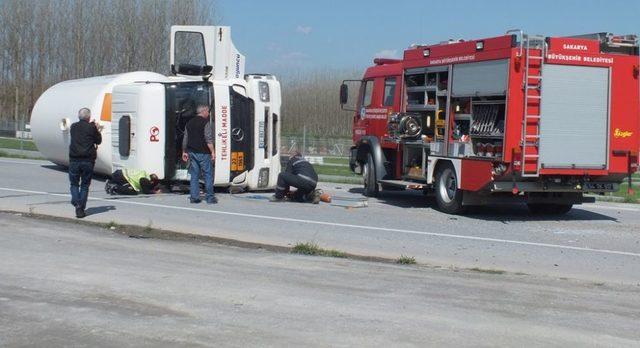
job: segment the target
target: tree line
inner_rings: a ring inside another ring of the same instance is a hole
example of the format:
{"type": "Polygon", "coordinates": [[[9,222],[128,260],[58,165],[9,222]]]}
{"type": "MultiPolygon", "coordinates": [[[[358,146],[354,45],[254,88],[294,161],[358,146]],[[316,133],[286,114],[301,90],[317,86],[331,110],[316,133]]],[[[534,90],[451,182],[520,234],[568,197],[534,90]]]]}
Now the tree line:
{"type": "Polygon", "coordinates": [[[49,87],[56,83],[66,80],[140,70],[168,73],[169,30],[171,25],[213,25],[217,20],[214,2],[205,0],[105,0],[0,0],[0,111],[0,118],[13,118],[16,111],[21,117],[28,117],[37,98],[49,87]]]}
{"type": "MultiPolygon", "coordinates": [[[[140,70],[151,71],[168,74],[169,29],[171,25],[215,25],[220,18],[213,1],[201,0],[0,0],[0,120],[13,119],[16,112],[19,120],[28,120],[33,106],[40,95],[52,85],[66,80],[140,70]]],[[[280,78],[283,96],[282,125],[284,134],[302,134],[305,127],[308,136],[321,136],[342,137],[350,135],[352,114],[342,111],[338,103],[338,92],[340,80],[357,77],[361,71],[328,68],[313,71],[305,70],[290,72],[280,78]]]]}
{"type": "MultiPolygon", "coordinates": [[[[344,69],[327,68],[310,71],[301,71],[290,73],[280,78],[282,86],[282,112],[285,119],[282,125],[283,134],[301,135],[305,129],[308,136],[321,137],[349,137],[351,133],[352,118],[355,113],[342,110],[339,104],[339,88],[342,80],[349,79],[357,79],[361,78],[363,71],[355,69],[344,69]]],[[[357,94],[357,87],[350,85],[349,96],[351,101],[357,94]]]]}

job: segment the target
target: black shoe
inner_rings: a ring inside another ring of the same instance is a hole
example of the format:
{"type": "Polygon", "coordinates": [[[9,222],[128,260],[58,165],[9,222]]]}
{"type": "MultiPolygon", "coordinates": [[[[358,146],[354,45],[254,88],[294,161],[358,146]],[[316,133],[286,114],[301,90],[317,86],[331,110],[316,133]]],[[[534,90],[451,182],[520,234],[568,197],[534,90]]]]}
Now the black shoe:
{"type": "Polygon", "coordinates": [[[76,207],[76,217],[79,218],[84,218],[86,215],[85,211],[81,208],[83,207],[76,207]]]}
{"type": "Polygon", "coordinates": [[[285,200],[285,198],[283,197],[278,197],[274,195],[275,196],[271,196],[269,199],[270,202],[284,202],[285,200]]]}
{"type": "Polygon", "coordinates": [[[207,204],[217,204],[218,202],[217,198],[215,197],[211,197],[213,198],[207,199],[207,204]]]}
{"type": "Polygon", "coordinates": [[[200,198],[196,198],[196,199],[191,198],[189,199],[190,203],[195,204],[197,204],[201,202],[201,199],[200,198]]]}

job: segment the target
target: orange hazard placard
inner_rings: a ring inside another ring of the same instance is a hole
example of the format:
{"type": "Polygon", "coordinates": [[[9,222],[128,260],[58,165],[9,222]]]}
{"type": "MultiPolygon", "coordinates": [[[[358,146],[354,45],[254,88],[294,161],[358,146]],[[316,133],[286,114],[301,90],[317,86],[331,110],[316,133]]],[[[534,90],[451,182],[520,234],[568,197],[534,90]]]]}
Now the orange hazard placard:
{"type": "Polygon", "coordinates": [[[243,171],[245,167],[244,160],[244,153],[242,152],[232,152],[231,159],[231,171],[243,171]]]}

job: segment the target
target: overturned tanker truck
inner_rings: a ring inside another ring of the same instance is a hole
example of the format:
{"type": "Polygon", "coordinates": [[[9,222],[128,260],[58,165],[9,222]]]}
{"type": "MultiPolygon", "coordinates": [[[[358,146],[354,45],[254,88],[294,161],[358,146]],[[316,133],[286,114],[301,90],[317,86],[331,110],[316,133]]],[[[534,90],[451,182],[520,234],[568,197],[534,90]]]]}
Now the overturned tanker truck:
{"type": "Polygon", "coordinates": [[[140,169],[157,174],[160,179],[170,182],[189,180],[186,164],[181,161],[181,145],[186,123],[196,115],[196,105],[211,105],[211,118],[215,134],[215,185],[252,190],[265,190],[274,188],[280,168],[280,116],[281,94],[279,81],[271,74],[244,74],[245,57],[240,54],[231,41],[230,28],[225,26],[172,26],[170,51],[171,77],[152,72],[141,71],[60,82],[48,89],[36,102],[31,117],[32,137],[43,156],[60,166],[68,166],[69,129],[81,107],[90,108],[103,137],[103,143],[98,149],[95,171],[106,176],[118,169],[140,169]]]}
{"type": "Polygon", "coordinates": [[[565,214],[576,204],[594,201],[584,193],[601,193],[617,191],[624,180],[632,187],[631,175],[638,170],[638,151],[640,147],[639,49],[637,36],[600,33],[567,37],[549,37],[525,34],[517,29],[502,36],[473,40],[452,40],[432,45],[416,45],[405,50],[403,59],[376,59],[373,66],[367,69],[361,81],[344,81],[340,93],[342,108],[353,110],[353,144],[350,160],[352,170],[363,175],[365,195],[376,196],[380,190],[419,190],[435,195],[439,208],[446,213],[462,213],[467,206],[494,203],[525,202],[533,213],[565,214]],[[356,82],[360,94],[353,104],[349,102],[348,84],[356,82]]]}

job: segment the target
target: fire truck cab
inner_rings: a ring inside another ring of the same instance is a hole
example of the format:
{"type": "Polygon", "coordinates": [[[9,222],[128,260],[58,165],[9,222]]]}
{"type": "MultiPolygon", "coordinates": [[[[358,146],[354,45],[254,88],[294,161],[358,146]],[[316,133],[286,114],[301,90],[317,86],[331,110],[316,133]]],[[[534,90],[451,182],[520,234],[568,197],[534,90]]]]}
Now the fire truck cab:
{"type": "Polygon", "coordinates": [[[640,117],[638,39],[633,35],[619,36],[603,33],[566,37],[529,36],[518,29],[502,36],[476,40],[451,40],[433,45],[414,45],[404,51],[403,59],[375,59],[358,83],[359,95],[350,109],[348,81],[343,82],[339,93],[342,109],[353,110],[353,145],[350,155],[350,168],[363,176],[365,195],[375,196],[382,190],[413,189],[435,194],[439,210],[454,214],[462,213],[466,206],[499,203],[526,202],[532,213],[567,213],[573,205],[594,200],[583,195],[588,192],[599,193],[617,191],[621,182],[628,178],[631,191],[631,176],[638,168],[640,117]]]}

